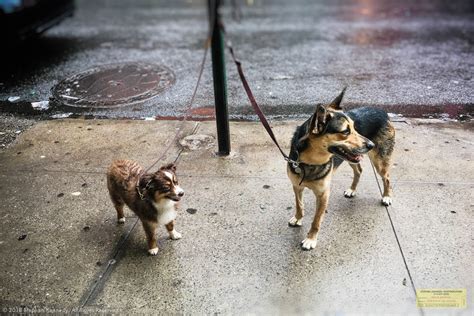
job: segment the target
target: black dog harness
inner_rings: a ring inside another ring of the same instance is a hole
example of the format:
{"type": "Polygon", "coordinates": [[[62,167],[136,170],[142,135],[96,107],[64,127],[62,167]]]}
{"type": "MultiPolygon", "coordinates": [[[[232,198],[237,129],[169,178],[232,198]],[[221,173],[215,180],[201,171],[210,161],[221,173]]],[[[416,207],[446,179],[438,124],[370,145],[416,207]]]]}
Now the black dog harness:
{"type": "Polygon", "coordinates": [[[320,165],[316,165],[308,164],[300,162],[295,163],[291,162],[287,162],[292,173],[297,174],[301,176],[301,180],[299,184],[300,186],[303,181],[314,181],[322,179],[326,177],[332,169],[333,165],[333,159],[330,159],[327,163],[320,165]]]}

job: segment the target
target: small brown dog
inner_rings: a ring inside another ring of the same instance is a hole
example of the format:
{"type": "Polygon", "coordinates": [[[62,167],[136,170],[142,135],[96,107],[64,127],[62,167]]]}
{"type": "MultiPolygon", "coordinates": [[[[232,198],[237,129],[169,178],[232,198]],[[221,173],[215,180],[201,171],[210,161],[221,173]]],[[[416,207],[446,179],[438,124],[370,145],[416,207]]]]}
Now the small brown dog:
{"type": "Polygon", "coordinates": [[[155,233],[158,224],[165,225],[171,239],[176,240],[182,238],[181,234],[174,229],[177,204],[185,192],[179,187],[176,175],[176,167],[173,163],[162,167],[154,173],[145,173],[137,162],[129,160],[116,160],[109,166],[107,174],[107,184],[110,196],[117,212],[118,223],[124,223],[125,219],[123,211],[124,203],[140,218],[147,237],[148,245],[148,253],[155,256],[158,252],[158,248],[155,233]]]}

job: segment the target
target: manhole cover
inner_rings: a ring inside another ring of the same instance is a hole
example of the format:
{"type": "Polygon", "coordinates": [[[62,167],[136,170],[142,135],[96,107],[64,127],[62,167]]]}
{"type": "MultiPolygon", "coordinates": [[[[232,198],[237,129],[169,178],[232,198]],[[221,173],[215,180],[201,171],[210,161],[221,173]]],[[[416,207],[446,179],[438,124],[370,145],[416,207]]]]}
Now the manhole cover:
{"type": "Polygon", "coordinates": [[[192,134],[194,135],[190,135],[183,138],[179,141],[182,146],[186,149],[193,151],[201,149],[207,149],[213,147],[215,141],[214,137],[213,137],[209,135],[197,134],[192,134]]]}
{"type": "Polygon", "coordinates": [[[53,97],[63,105],[74,107],[101,108],[117,107],[132,104],[149,99],[161,93],[175,82],[175,77],[172,71],[168,68],[160,65],[141,63],[123,63],[119,64],[112,64],[95,67],[65,79],[57,84],[52,90],[53,97]]]}

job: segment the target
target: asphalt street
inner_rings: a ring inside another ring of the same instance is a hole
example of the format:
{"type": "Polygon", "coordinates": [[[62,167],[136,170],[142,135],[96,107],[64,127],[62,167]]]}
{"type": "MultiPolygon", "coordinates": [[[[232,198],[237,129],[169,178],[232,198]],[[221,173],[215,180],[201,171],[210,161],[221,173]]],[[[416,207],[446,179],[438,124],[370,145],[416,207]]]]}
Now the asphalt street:
{"type": "MultiPolygon", "coordinates": [[[[221,10],[228,38],[233,42],[258,102],[263,106],[268,115],[274,118],[304,117],[312,111],[316,103],[331,100],[344,85],[349,87],[345,101],[348,106],[372,105],[385,108],[390,112],[417,117],[429,116],[459,118],[473,112],[474,32],[474,3],[466,0],[440,1],[425,0],[417,1],[285,1],[281,0],[269,1],[239,1],[239,10],[233,10],[228,1],[221,10]],[[239,12],[240,19],[234,19],[235,12],[239,12]]],[[[23,106],[33,102],[48,101],[52,94],[51,89],[64,79],[98,66],[128,63],[146,63],[162,65],[170,70],[175,79],[165,90],[142,102],[124,101],[118,109],[97,109],[92,105],[84,109],[55,107],[48,115],[79,112],[100,117],[142,118],[147,117],[177,117],[183,115],[196,81],[208,27],[206,1],[84,1],[78,0],[75,16],[48,31],[44,36],[19,48],[8,51],[2,59],[2,69],[0,77],[0,103],[2,111],[25,112],[23,106]]],[[[255,119],[234,67],[227,54],[227,67],[229,110],[232,119],[255,119]]],[[[201,87],[198,91],[193,116],[205,118],[212,117],[214,105],[210,58],[208,58],[201,87]]]]}

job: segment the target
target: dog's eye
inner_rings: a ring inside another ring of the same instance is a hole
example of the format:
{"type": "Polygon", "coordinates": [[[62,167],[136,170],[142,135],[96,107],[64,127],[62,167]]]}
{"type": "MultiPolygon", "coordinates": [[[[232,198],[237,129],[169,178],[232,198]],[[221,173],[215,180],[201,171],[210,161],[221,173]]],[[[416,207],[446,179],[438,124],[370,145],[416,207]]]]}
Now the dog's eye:
{"type": "Polygon", "coordinates": [[[348,135],[349,135],[351,131],[350,132],[350,128],[348,128],[340,133],[342,133],[342,134],[347,136],[348,135]]]}

